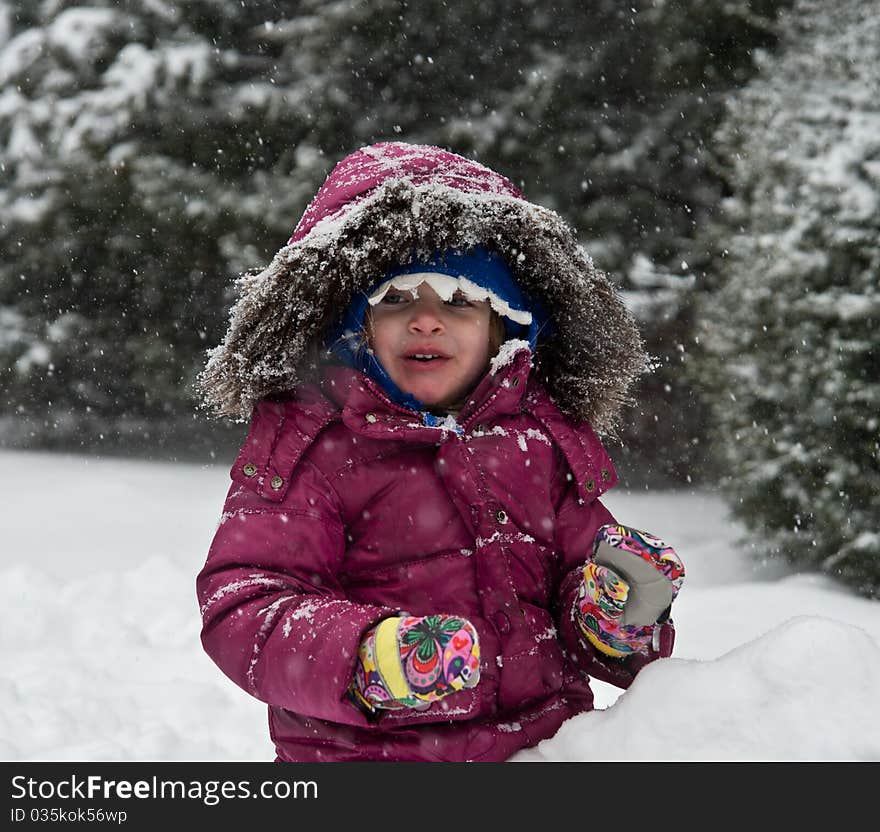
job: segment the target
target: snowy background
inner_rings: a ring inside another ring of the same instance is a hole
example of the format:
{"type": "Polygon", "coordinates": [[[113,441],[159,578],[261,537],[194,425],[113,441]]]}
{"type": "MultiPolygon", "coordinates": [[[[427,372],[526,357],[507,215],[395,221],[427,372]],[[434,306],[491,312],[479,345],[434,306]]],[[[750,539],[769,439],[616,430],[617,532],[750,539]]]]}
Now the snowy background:
{"type": "MultiPolygon", "coordinates": [[[[229,682],[201,650],[194,580],[204,560],[228,486],[228,466],[160,463],[0,450],[0,494],[4,530],[0,575],[0,758],[9,761],[267,761],[275,757],[267,732],[265,707],[229,682]]],[[[671,760],[880,760],[880,724],[876,705],[880,682],[880,603],[859,598],[825,577],[790,574],[772,563],[755,567],[736,542],[739,530],[729,521],[721,499],[708,491],[618,492],[605,500],[619,519],[655,532],[676,547],[687,565],[687,579],[674,611],[678,634],[675,657],[646,668],[626,694],[601,683],[596,686],[598,710],[569,720],[553,738],[514,756],[513,761],[671,760]]]]}

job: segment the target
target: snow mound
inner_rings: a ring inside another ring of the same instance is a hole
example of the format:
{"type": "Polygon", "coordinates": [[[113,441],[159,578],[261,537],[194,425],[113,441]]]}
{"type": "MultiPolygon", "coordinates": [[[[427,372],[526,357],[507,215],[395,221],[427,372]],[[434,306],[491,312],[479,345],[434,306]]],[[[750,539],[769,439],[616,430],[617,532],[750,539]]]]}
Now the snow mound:
{"type": "Polygon", "coordinates": [[[818,616],[800,616],[790,619],[764,635],[708,662],[671,659],[648,666],[611,708],[574,717],[554,737],[514,756],[513,761],[855,761],[880,759],[880,738],[876,713],[876,692],[880,687],[880,645],[861,628],[818,616]]]}

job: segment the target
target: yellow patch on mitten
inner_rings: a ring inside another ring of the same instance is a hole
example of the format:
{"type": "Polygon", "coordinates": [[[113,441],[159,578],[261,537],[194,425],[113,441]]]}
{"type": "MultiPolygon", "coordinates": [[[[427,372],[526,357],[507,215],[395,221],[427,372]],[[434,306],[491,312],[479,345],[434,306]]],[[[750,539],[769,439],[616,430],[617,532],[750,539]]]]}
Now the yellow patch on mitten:
{"type": "Polygon", "coordinates": [[[401,664],[399,644],[397,634],[400,617],[392,617],[382,620],[375,630],[375,658],[377,669],[382,678],[389,693],[395,699],[403,699],[412,696],[412,691],[406,681],[401,664]]]}
{"type": "Polygon", "coordinates": [[[619,658],[631,655],[631,653],[624,652],[614,649],[603,642],[590,630],[583,626],[579,625],[579,629],[589,642],[593,646],[602,653],[611,657],[619,658]]]}

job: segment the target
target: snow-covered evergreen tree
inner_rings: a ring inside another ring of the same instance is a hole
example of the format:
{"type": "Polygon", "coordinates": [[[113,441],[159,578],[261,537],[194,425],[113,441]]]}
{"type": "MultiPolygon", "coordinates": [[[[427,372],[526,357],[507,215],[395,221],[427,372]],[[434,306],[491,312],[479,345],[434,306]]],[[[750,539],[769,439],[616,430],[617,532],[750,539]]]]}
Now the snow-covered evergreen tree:
{"type": "Polygon", "coordinates": [[[274,186],[275,178],[316,161],[296,146],[307,130],[307,108],[289,96],[279,105],[280,92],[271,84],[276,51],[263,38],[265,20],[277,3],[204,0],[170,4],[161,0],[93,0],[86,5],[58,0],[4,0],[0,36],[0,247],[7,254],[0,263],[0,308],[5,319],[0,344],[5,439],[25,441],[35,433],[43,443],[165,441],[171,425],[193,418],[188,388],[203,359],[203,349],[219,337],[230,279],[263,255],[262,244],[282,238],[306,196],[294,187],[274,186]]]}
{"type": "Polygon", "coordinates": [[[832,4],[816,0],[799,0],[785,20],[785,49],[775,57],[765,56],[759,78],[731,100],[720,141],[727,154],[732,197],[727,202],[723,220],[715,230],[719,244],[719,289],[705,298],[701,340],[706,351],[701,382],[714,396],[717,444],[727,469],[726,487],[735,515],[747,525],[756,551],[835,576],[871,597],[880,591],[880,195],[880,1],[846,0],[832,4]]]}

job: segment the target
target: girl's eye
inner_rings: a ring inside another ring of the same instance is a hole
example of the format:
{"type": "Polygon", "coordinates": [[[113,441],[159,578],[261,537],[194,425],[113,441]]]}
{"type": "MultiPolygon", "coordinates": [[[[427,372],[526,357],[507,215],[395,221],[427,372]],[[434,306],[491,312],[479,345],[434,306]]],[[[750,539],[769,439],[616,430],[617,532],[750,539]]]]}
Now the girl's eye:
{"type": "Polygon", "coordinates": [[[390,305],[398,305],[406,302],[407,298],[403,294],[392,292],[388,292],[384,297],[382,303],[390,305]]]}
{"type": "Polygon", "coordinates": [[[449,305],[463,307],[471,306],[471,303],[463,293],[456,292],[450,300],[446,302],[449,305]]]}

